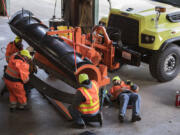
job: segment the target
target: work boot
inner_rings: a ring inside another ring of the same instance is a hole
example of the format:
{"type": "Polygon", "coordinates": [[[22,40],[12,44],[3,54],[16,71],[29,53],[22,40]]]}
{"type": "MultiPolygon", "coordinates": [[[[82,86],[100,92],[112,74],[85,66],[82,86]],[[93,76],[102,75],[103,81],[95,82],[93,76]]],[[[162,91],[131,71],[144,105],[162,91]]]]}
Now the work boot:
{"type": "Polygon", "coordinates": [[[119,117],[120,122],[123,123],[124,121],[124,115],[120,114],[119,117]]]}
{"type": "Polygon", "coordinates": [[[131,123],[132,122],[134,122],[142,120],[141,119],[140,115],[135,115],[133,116],[132,117],[131,123]]]}
{"type": "Polygon", "coordinates": [[[74,123],[74,127],[80,129],[85,129],[86,128],[86,124],[85,124],[84,120],[79,120],[75,122],[74,123]]]}
{"type": "Polygon", "coordinates": [[[73,122],[72,125],[73,128],[81,129],[85,129],[86,128],[86,124],[84,123],[79,123],[73,122]]]}
{"type": "Polygon", "coordinates": [[[14,112],[16,110],[17,104],[18,103],[10,103],[9,108],[10,112],[14,112]]]}
{"type": "Polygon", "coordinates": [[[76,127],[80,129],[85,129],[86,127],[86,125],[84,124],[77,124],[77,126],[76,127]]]}
{"type": "Polygon", "coordinates": [[[18,107],[19,110],[30,110],[32,108],[27,104],[20,104],[18,107]]]}

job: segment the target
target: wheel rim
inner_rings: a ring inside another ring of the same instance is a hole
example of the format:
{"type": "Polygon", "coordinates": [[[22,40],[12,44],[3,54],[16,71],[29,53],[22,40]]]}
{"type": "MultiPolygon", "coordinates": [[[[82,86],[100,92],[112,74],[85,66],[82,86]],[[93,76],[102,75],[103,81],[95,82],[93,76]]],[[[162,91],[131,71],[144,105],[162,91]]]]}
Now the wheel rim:
{"type": "Polygon", "coordinates": [[[164,69],[165,73],[170,74],[174,73],[176,69],[176,56],[177,58],[176,54],[172,53],[174,54],[169,54],[166,58],[164,64],[164,69]]]}

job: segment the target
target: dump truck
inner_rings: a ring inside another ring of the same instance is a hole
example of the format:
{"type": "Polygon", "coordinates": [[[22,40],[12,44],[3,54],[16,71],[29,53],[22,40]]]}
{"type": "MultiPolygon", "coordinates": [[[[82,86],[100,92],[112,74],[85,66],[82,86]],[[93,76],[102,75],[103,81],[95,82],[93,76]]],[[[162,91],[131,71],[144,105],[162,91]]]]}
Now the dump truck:
{"type": "Polygon", "coordinates": [[[120,7],[117,7],[121,5],[116,5],[116,7],[111,8],[108,18],[103,17],[99,22],[101,25],[105,24],[107,32],[114,45],[116,49],[115,54],[115,59],[121,63],[121,65],[128,64],[138,66],[143,62],[149,64],[149,68],[151,75],[155,78],[160,82],[166,82],[174,79],[178,75],[180,67],[180,0],[155,0],[151,1],[145,1],[131,5],[120,7]]]}

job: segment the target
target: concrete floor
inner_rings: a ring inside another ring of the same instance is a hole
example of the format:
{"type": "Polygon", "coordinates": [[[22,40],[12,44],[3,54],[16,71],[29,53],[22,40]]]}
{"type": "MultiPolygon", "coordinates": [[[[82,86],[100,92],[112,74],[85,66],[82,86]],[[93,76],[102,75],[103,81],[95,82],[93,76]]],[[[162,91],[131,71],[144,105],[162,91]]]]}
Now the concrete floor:
{"type": "MultiPolygon", "coordinates": [[[[180,86],[179,79],[180,81],[180,75],[174,80],[170,82],[166,83],[159,83],[154,79],[150,75],[147,64],[142,64],[140,68],[129,66],[125,66],[119,71],[113,74],[108,73],[111,78],[114,74],[119,75],[123,79],[129,79],[133,81],[140,86],[140,94],[142,98],[142,106],[141,111],[142,117],[142,121],[133,124],[129,122],[131,115],[131,110],[128,110],[127,115],[127,119],[124,124],[119,123],[118,118],[118,108],[114,107],[109,108],[105,106],[103,110],[104,118],[104,123],[102,128],[99,128],[99,126],[88,126],[88,129],[80,130],[72,128],[72,123],[65,120],[56,110],[53,106],[49,104],[47,100],[42,98],[42,96],[33,88],[29,102],[33,108],[29,111],[18,111],[14,113],[10,113],[8,109],[8,94],[0,98],[0,134],[5,135],[77,135],[82,132],[88,130],[92,131],[98,135],[153,135],[151,134],[157,135],[161,134],[166,135],[180,135],[180,110],[174,106],[176,90],[179,90],[180,86]]],[[[37,3],[36,4],[37,0],[11,0],[11,15],[18,9],[23,8],[21,7],[27,8],[33,11],[35,15],[46,21],[52,16],[52,12],[53,2],[49,0],[39,0],[42,4],[37,3]]],[[[8,42],[13,40],[15,36],[10,30],[7,22],[8,22],[7,18],[0,17],[0,47],[2,50],[0,53],[0,77],[2,77],[3,67],[5,60],[1,60],[4,54],[3,51],[3,47],[5,47],[8,42]]],[[[108,6],[107,4],[100,0],[100,5],[102,8],[100,10],[101,17],[108,6]]],[[[56,86],[60,87],[64,87],[64,84],[60,83],[56,83],[56,86]]],[[[2,80],[0,80],[0,90],[4,84],[2,80]]],[[[110,85],[107,87],[110,88],[110,85]]]]}

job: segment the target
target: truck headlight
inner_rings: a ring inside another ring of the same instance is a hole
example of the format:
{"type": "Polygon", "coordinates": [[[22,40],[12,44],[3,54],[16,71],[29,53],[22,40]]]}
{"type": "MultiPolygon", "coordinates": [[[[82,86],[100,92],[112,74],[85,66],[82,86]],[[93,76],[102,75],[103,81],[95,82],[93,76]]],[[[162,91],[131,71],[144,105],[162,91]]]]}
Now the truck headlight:
{"type": "Polygon", "coordinates": [[[155,41],[155,37],[150,35],[142,34],[141,35],[141,43],[153,43],[155,41]]]}

